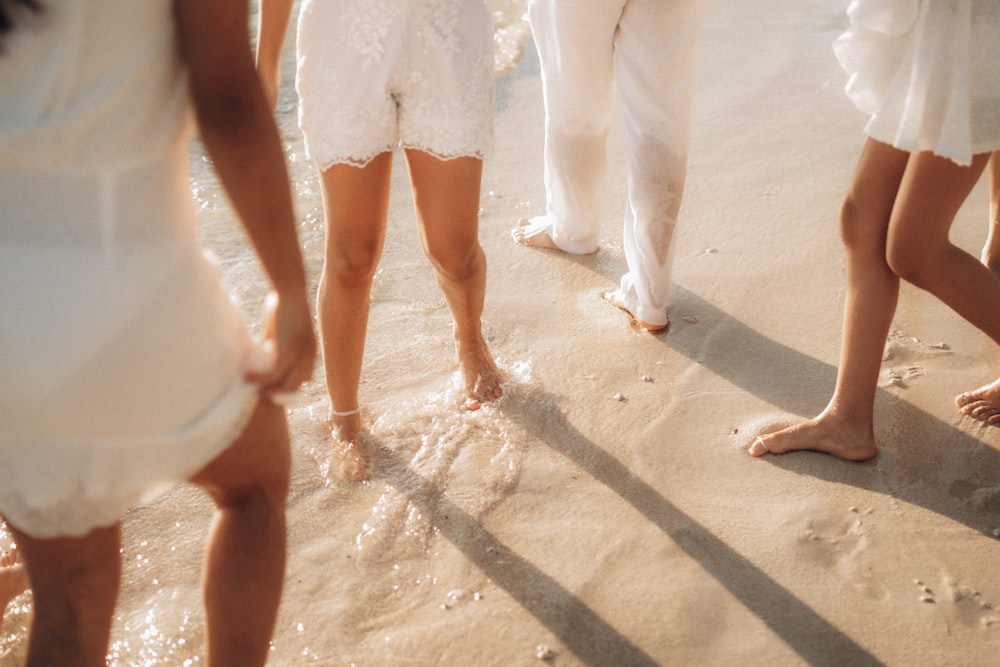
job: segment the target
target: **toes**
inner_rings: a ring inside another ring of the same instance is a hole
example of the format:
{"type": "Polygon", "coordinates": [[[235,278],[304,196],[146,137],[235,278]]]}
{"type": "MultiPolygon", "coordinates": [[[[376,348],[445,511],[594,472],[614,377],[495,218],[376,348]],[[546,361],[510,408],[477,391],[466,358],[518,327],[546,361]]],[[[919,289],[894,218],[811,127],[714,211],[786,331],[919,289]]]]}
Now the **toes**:
{"type": "Polygon", "coordinates": [[[1000,410],[990,404],[982,402],[970,405],[971,409],[966,413],[976,419],[990,423],[994,423],[994,420],[1000,419],[1000,410]]]}
{"type": "Polygon", "coordinates": [[[966,408],[971,403],[978,400],[977,394],[970,392],[965,392],[955,397],[955,404],[962,408],[966,408]]]}
{"type": "Polygon", "coordinates": [[[760,457],[771,452],[761,437],[757,437],[747,450],[749,455],[753,457],[760,457]]]}

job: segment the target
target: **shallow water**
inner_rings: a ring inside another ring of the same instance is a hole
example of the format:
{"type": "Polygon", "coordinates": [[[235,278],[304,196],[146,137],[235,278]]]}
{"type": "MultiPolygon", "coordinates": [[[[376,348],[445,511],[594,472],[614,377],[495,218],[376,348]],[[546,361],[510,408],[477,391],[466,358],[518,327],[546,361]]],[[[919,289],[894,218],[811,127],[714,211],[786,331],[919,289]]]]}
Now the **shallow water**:
{"type": "MultiPolygon", "coordinates": [[[[338,630],[318,632],[313,622],[317,615],[338,615],[338,627],[368,628],[418,611],[404,600],[411,589],[439,584],[426,559],[439,523],[449,511],[479,518],[512,492],[524,461],[518,433],[495,406],[473,413],[461,412],[449,315],[426,261],[413,252],[418,244],[405,174],[396,160],[387,245],[373,291],[372,320],[361,392],[373,443],[376,482],[357,486],[341,482],[331,468],[323,422],[328,408],[320,368],[289,415],[295,459],[289,517],[290,559],[286,598],[310,599],[306,605],[284,604],[274,642],[271,664],[343,664],[338,630]],[[309,567],[312,556],[338,551],[356,574],[345,588],[343,580],[311,582],[305,589],[295,571],[309,567]],[[347,504],[361,520],[329,530],[347,504]],[[408,322],[404,337],[378,330],[388,323],[408,322]],[[410,399],[382,405],[383,386],[410,399]]],[[[200,493],[182,486],[150,507],[135,510],[124,520],[123,587],[109,654],[111,665],[191,665],[203,663],[203,621],[198,584],[201,552],[212,508],[200,493]]],[[[255,322],[267,290],[264,278],[208,162],[195,141],[192,154],[192,191],[199,209],[203,241],[217,256],[235,296],[255,322]]],[[[286,149],[307,268],[313,285],[322,265],[323,226],[321,196],[314,168],[306,156],[296,122],[293,19],[283,58],[283,80],[277,115],[286,149]]],[[[499,79],[516,67],[529,32],[525,18],[526,0],[486,0],[496,28],[496,73],[499,79]]],[[[17,665],[23,656],[31,598],[29,592],[11,603],[0,631],[0,666],[17,665]]],[[[507,362],[510,396],[531,383],[529,364],[507,362]]],[[[473,604],[477,593],[452,586],[442,595],[441,605],[473,604]]],[[[6,546],[12,539],[0,524],[0,545],[6,546]]],[[[387,646],[393,641],[389,634],[381,640],[387,646]]]]}

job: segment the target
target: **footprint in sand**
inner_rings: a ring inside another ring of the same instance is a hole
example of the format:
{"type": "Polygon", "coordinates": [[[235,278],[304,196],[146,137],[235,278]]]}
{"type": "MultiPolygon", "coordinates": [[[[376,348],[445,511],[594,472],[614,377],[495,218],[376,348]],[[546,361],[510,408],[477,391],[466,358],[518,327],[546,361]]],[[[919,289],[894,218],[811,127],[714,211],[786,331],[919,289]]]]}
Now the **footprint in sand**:
{"type": "Polygon", "coordinates": [[[871,597],[882,597],[885,591],[871,576],[871,568],[864,562],[870,543],[870,537],[865,529],[864,516],[872,511],[852,507],[843,512],[823,511],[809,511],[807,517],[798,517],[800,521],[804,519],[804,526],[799,528],[796,535],[796,549],[801,557],[835,573],[841,580],[849,582],[871,597]]]}
{"type": "Polygon", "coordinates": [[[939,358],[951,355],[950,347],[945,343],[927,344],[906,333],[893,329],[889,334],[883,357],[884,367],[880,379],[880,386],[906,388],[908,384],[925,375],[925,362],[932,362],[939,358]]]}
{"type": "Polygon", "coordinates": [[[991,601],[984,598],[980,592],[971,587],[964,585],[945,575],[939,584],[934,586],[925,583],[920,579],[915,579],[914,584],[917,588],[917,600],[923,604],[933,604],[940,612],[949,628],[960,626],[971,628],[979,628],[1000,626],[1000,609],[991,601]]]}

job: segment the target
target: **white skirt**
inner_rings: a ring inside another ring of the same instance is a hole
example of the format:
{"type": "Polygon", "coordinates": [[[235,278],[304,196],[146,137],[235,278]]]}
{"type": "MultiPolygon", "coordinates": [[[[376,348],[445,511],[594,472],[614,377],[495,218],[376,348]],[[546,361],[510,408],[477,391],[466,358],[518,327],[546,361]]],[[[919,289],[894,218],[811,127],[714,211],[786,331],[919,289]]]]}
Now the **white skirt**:
{"type": "Polygon", "coordinates": [[[36,537],[77,536],[116,521],[130,508],[191,477],[231,444],[244,428],[257,402],[257,389],[243,379],[255,350],[242,314],[222,288],[218,268],[203,253],[196,240],[195,215],[188,184],[186,152],[182,143],[166,159],[139,168],[82,172],[0,169],[0,201],[4,223],[0,228],[0,456],[0,513],[14,526],[36,537]]]}
{"type": "Polygon", "coordinates": [[[834,42],[834,50],[849,78],[845,91],[860,110],[870,116],[865,132],[872,138],[910,152],[929,151],[965,166],[971,163],[972,155],[1000,150],[1000,2],[994,0],[852,0],[848,10],[850,28],[834,42]]]}

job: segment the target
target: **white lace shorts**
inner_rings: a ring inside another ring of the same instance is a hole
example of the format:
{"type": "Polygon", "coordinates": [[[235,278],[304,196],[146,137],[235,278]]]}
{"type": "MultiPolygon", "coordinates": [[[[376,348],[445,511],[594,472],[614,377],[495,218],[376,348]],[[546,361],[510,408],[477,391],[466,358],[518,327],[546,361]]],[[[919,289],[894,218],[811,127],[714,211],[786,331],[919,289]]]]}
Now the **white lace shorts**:
{"type": "Polygon", "coordinates": [[[298,58],[296,84],[300,102],[299,123],[305,137],[307,153],[323,171],[336,164],[363,166],[380,154],[400,146],[421,150],[442,159],[471,156],[481,158],[492,148],[495,95],[493,26],[483,0],[304,0],[298,22],[298,58]]]}

